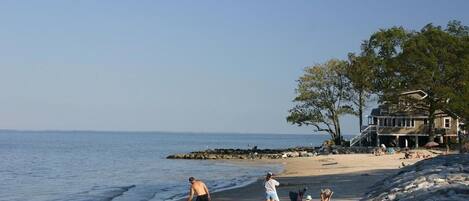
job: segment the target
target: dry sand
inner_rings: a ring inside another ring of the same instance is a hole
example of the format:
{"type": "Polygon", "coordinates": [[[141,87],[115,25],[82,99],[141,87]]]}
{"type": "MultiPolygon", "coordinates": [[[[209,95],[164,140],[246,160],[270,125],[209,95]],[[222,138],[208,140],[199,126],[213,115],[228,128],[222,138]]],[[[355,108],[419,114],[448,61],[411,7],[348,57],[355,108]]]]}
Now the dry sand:
{"type": "MultiPolygon", "coordinates": [[[[423,159],[403,159],[403,154],[376,156],[369,154],[351,154],[347,155],[334,155],[320,156],[308,158],[296,158],[272,161],[283,163],[285,170],[276,178],[282,185],[277,189],[281,201],[290,201],[288,194],[291,191],[297,191],[306,187],[308,189],[305,195],[311,195],[314,200],[319,200],[319,195],[320,189],[329,188],[334,191],[333,200],[340,201],[359,200],[371,185],[384,178],[397,172],[404,162],[406,166],[423,159]]],[[[218,201],[260,201],[264,200],[264,190],[261,179],[258,181],[245,187],[214,193],[211,200],[218,201]]]]}

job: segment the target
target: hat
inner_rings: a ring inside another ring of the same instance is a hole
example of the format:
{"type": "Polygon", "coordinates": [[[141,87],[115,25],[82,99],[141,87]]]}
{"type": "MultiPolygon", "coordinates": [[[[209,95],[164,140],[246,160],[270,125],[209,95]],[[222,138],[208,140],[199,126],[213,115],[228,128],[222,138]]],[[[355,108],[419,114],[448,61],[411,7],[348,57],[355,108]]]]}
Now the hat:
{"type": "Polygon", "coordinates": [[[273,173],[272,172],[268,172],[267,175],[268,176],[273,176],[273,173]]]}
{"type": "Polygon", "coordinates": [[[306,201],[311,201],[312,199],[311,195],[307,195],[306,197],[306,201]]]}

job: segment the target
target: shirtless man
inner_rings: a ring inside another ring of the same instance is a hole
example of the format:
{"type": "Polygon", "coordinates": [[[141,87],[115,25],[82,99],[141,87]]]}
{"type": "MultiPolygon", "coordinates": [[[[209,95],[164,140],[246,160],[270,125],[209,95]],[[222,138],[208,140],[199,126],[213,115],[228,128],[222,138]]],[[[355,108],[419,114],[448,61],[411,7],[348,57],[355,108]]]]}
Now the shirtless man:
{"type": "Polygon", "coordinates": [[[200,180],[196,180],[194,177],[190,177],[189,180],[189,181],[191,184],[189,196],[188,201],[192,201],[194,194],[198,195],[197,196],[196,201],[211,201],[211,199],[209,191],[205,184],[201,181],[200,180]]]}

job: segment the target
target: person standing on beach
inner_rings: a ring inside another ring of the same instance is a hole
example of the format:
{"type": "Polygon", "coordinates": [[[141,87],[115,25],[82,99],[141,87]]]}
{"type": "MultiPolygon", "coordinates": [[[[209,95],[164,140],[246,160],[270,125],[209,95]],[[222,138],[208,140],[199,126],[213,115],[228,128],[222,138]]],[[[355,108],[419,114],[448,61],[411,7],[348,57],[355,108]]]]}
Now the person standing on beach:
{"type": "Polygon", "coordinates": [[[266,201],[279,201],[279,198],[277,194],[276,187],[277,185],[278,187],[280,183],[274,179],[273,178],[273,174],[270,172],[268,172],[265,180],[264,185],[266,192],[266,201]]]}
{"type": "Polygon", "coordinates": [[[207,187],[202,181],[198,180],[197,181],[194,177],[190,177],[189,180],[189,181],[191,184],[188,201],[192,201],[194,194],[197,196],[196,201],[211,201],[211,197],[209,191],[207,187]]]}

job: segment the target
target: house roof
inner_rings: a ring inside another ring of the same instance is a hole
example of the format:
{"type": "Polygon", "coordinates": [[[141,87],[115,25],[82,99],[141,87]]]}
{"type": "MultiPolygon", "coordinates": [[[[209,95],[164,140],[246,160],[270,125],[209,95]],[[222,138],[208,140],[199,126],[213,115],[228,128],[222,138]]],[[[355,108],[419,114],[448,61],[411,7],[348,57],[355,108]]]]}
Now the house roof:
{"type": "Polygon", "coordinates": [[[413,90],[415,91],[410,91],[401,93],[400,95],[405,95],[412,98],[417,100],[421,100],[425,99],[428,95],[427,93],[421,90],[413,90]]]}
{"type": "Polygon", "coordinates": [[[373,110],[372,108],[371,115],[374,116],[379,116],[380,114],[380,108],[374,108],[373,110]]]}
{"type": "MultiPolygon", "coordinates": [[[[376,108],[372,109],[370,116],[375,116],[375,117],[379,116],[383,117],[390,116],[396,117],[409,116],[416,118],[426,118],[428,115],[428,111],[415,109],[411,110],[397,110],[394,106],[398,105],[385,102],[381,104],[376,108]]],[[[428,94],[422,90],[414,90],[411,91],[400,93],[400,96],[404,96],[408,97],[414,100],[406,100],[412,102],[415,100],[419,101],[427,98],[428,94]]],[[[452,111],[447,109],[444,110],[437,110],[436,115],[450,116],[456,119],[463,119],[452,111]]]]}

